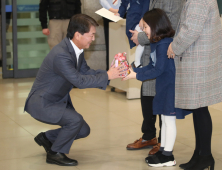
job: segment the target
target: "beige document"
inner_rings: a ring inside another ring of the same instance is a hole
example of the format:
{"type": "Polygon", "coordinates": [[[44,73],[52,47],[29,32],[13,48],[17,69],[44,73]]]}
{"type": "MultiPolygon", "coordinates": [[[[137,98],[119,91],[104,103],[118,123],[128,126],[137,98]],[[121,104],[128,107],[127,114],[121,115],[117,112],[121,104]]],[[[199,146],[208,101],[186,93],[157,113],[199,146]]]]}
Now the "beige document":
{"type": "Polygon", "coordinates": [[[115,16],[114,13],[113,13],[108,10],[104,8],[101,9],[95,12],[97,14],[101,16],[111,20],[112,21],[117,22],[122,19],[124,19],[118,16],[115,16]]]}

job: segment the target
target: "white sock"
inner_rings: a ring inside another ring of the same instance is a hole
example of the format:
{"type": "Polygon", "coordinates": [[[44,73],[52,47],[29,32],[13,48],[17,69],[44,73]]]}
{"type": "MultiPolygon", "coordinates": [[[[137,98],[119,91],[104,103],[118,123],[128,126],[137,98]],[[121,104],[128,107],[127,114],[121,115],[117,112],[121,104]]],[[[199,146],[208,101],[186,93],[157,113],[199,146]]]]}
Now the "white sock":
{"type": "MultiPolygon", "coordinates": [[[[140,45],[138,45],[136,49],[135,56],[135,62],[134,63],[137,68],[141,63],[140,61],[144,50],[144,47],[140,45]]],[[[136,31],[141,32],[142,32],[142,31],[139,26],[138,24],[135,29],[136,31]]]]}

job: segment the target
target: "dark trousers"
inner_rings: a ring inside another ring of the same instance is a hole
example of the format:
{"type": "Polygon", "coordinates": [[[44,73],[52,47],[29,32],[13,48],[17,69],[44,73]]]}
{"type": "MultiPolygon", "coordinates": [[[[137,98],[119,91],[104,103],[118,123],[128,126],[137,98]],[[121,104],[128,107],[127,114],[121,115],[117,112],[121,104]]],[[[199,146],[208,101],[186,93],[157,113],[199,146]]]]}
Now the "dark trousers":
{"type": "Polygon", "coordinates": [[[59,122],[54,124],[55,125],[59,125],[62,127],[54,130],[50,130],[46,132],[45,133],[46,136],[53,145],[52,144],[51,150],[55,152],[65,153],[68,154],[72,144],[74,140],[81,138],[87,137],[88,136],[90,132],[90,128],[81,115],[76,112],[73,108],[66,108],[66,110],[61,119],[59,122]]]}
{"type": "MultiPolygon", "coordinates": [[[[153,114],[153,98],[155,97],[151,96],[143,96],[142,93],[142,89],[141,92],[141,102],[143,117],[144,118],[142,126],[142,132],[143,134],[142,139],[146,140],[150,140],[156,137],[156,126],[155,128],[156,118],[158,116],[154,115],[153,114]]],[[[162,124],[161,115],[159,115],[159,126],[160,128],[158,142],[161,143],[161,128],[162,124]]]]}
{"type": "Polygon", "coordinates": [[[200,155],[204,155],[207,156],[211,154],[211,147],[212,129],[212,120],[209,112],[208,107],[204,107],[200,108],[191,110],[193,113],[193,118],[194,126],[196,141],[196,146],[195,150],[199,151],[200,155]]]}
{"type": "Polygon", "coordinates": [[[105,42],[106,50],[106,70],[109,70],[109,22],[113,22],[112,21],[103,17],[104,27],[105,42]]]}

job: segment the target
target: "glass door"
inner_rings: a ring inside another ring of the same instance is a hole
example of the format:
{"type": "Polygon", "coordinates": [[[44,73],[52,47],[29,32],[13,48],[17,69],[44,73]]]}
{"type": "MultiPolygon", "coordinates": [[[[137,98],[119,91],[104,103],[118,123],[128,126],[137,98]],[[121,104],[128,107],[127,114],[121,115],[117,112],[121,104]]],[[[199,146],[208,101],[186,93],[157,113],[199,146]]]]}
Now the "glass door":
{"type": "MultiPolygon", "coordinates": [[[[8,31],[6,33],[5,41],[6,47],[7,59],[5,65],[6,71],[10,72],[10,77],[7,73],[7,77],[5,75],[6,72],[3,71],[3,78],[4,78],[11,77],[18,78],[35,77],[40,66],[43,60],[50,50],[47,41],[47,36],[43,35],[41,25],[39,19],[39,0],[8,0],[13,2],[8,8],[11,7],[11,17],[8,31]]],[[[5,4],[5,8],[7,12],[7,4],[5,4]]]]}
{"type": "Polygon", "coordinates": [[[41,25],[39,19],[39,0],[17,0],[17,59],[18,57],[17,64],[17,70],[15,74],[15,77],[28,77],[35,76],[39,67],[40,67],[42,62],[45,57],[49,52],[49,47],[47,42],[47,38],[43,33],[42,35],[42,30],[41,25]]]}
{"type": "Polygon", "coordinates": [[[220,13],[222,16],[222,1],[221,0],[217,0],[219,8],[220,13]]]}
{"type": "Polygon", "coordinates": [[[3,1],[3,0],[1,2],[1,22],[2,28],[1,32],[2,38],[1,46],[2,52],[2,64],[3,78],[10,78],[14,77],[13,66],[13,34],[13,19],[12,4],[12,0],[7,0],[3,1]]]}

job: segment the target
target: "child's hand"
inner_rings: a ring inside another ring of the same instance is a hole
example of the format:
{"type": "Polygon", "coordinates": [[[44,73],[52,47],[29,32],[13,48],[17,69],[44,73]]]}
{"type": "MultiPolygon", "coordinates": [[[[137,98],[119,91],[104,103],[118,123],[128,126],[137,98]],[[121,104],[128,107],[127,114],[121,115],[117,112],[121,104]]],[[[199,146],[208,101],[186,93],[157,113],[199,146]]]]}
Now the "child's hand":
{"type": "Polygon", "coordinates": [[[116,16],[119,16],[120,18],[120,14],[118,13],[113,14],[116,16]]]}
{"type": "Polygon", "coordinates": [[[125,80],[123,81],[130,79],[135,79],[136,78],[136,74],[138,73],[136,73],[130,68],[129,67],[130,73],[130,74],[121,80],[125,80]]]}

